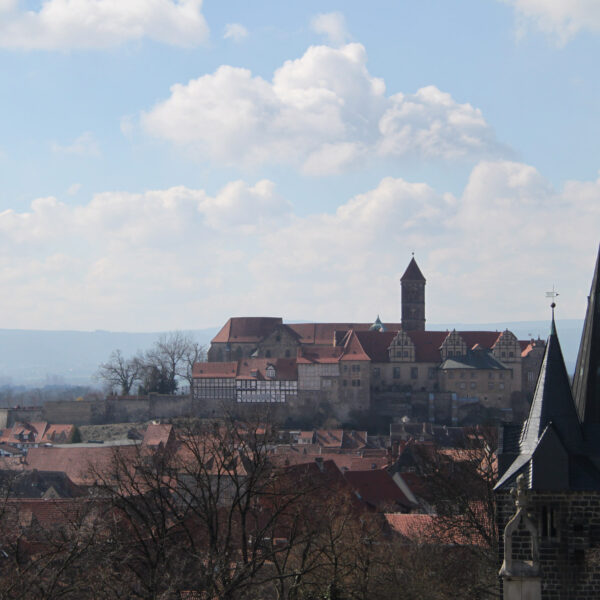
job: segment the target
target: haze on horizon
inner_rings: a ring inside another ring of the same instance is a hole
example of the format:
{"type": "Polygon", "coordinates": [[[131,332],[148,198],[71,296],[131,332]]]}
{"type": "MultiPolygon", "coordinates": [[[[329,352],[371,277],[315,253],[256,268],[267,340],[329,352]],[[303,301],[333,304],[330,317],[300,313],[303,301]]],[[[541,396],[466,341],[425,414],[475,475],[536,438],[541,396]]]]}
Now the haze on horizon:
{"type": "Polygon", "coordinates": [[[298,3],[174,0],[119,5],[107,0],[79,0],[77,13],[61,0],[12,0],[0,3],[0,71],[5,92],[0,97],[4,125],[0,134],[0,283],[3,293],[0,329],[148,331],[191,330],[219,326],[231,315],[270,315],[319,321],[399,320],[399,279],[413,252],[427,280],[427,323],[483,323],[545,320],[550,315],[545,291],[557,287],[560,319],[582,319],[600,238],[600,85],[595,58],[600,54],[600,11],[584,0],[467,0],[458,4],[437,0],[400,3],[344,1],[298,3]]]}

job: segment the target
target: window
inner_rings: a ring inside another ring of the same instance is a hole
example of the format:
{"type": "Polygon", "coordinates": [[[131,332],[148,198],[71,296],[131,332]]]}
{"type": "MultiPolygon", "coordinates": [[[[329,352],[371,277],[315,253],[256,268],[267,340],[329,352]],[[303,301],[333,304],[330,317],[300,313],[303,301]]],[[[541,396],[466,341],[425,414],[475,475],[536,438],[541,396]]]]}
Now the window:
{"type": "Polygon", "coordinates": [[[348,370],[348,365],[344,364],[343,369],[344,372],[347,372],[348,370]]]}
{"type": "Polygon", "coordinates": [[[461,382],[460,385],[460,389],[466,389],[466,384],[465,382],[461,382]]]}
{"type": "Polygon", "coordinates": [[[347,387],[347,380],[345,379],[343,379],[342,383],[343,387],[347,387]]]}
{"type": "Polygon", "coordinates": [[[476,389],[477,385],[476,382],[471,382],[470,384],[470,388],[472,389],[476,389]]]}
{"type": "Polygon", "coordinates": [[[281,341],[281,336],[282,335],[278,334],[276,336],[276,341],[279,342],[281,341]]]}
{"type": "Polygon", "coordinates": [[[373,370],[373,373],[374,377],[380,377],[380,369],[379,367],[375,367],[373,370]]]}
{"type": "Polygon", "coordinates": [[[291,353],[289,349],[286,349],[285,352],[285,357],[288,358],[290,357],[291,353]]]}
{"type": "Polygon", "coordinates": [[[270,350],[266,350],[265,353],[265,357],[267,358],[271,358],[271,352],[270,350]]]}
{"type": "Polygon", "coordinates": [[[430,367],[428,370],[428,377],[431,381],[431,379],[436,379],[436,368],[434,368],[430,367]]]}
{"type": "Polygon", "coordinates": [[[404,350],[403,352],[403,356],[404,358],[408,358],[409,354],[407,350],[404,350]]]}
{"type": "Polygon", "coordinates": [[[476,374],[473,370],[470,374],[471,379],[475,379],[476,378],[476,374]]]}
{"type": "Polygon", "coordinates": [[[401,375],[400,367],[394,367],[393,370],[393,378],[396,379],[400,379],[401,375]]]}
{"type": "Polygon", "coordinates": [[[464,379],[466,375],[464,371],[461,371],[460,374],[460,378],[463,379],[464,379]]]}
{"type": "Polygon", "coordinates": [[[356,364],[354,366],[353,364],[351,368],[352,372],[360,372],[360,365],[356,364]]]}
{"type": "Polygon", "coordinates": [[[505,384],[503,383],[499,383],[499,388],[500,390],[504,390],[505,388],[505,384]]]}
{"type": "Polygon", "coordinates": [[[488,375],[489,379],[493,379],[494,378],[494,374],[491,372],[489,372],[488,375]]]}
{"type": "Polygon", "coordinates": [[[510,358],[513,358],[514,356],[514,352],[510,351],[508,354],[510,358]]]}
{"type": "Polygon", "coordinates": [[[554,539],[558,537],[557,516],[557,509],[553,507],[543,506],[541,512],[540,518],[541,522],[540,530],[542,538],[547,538],[554,539]]]}
{"type": "Polygon", "coordinates": [[[418,379],[418,367],[411,367],[411,379],[418,379]]]}
{"type": "Polygon", "coordinates": [[[499,379],[503,379],[504,377],[504,373],[499,373],[498,375],[499,379]]]}
{"type": "Polygon", "coordinates": [[[494,382],[490,382],[492,381],[488,382],[488,389],[492,390],[493,388],[494,390],[494,382]]]}

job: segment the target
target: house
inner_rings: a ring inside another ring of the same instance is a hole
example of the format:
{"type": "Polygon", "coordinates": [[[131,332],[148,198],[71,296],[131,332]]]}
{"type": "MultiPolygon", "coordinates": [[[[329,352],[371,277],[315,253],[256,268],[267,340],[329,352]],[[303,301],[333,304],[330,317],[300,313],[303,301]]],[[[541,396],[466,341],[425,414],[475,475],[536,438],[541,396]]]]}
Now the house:
{"type": "Polygon", "coordinates": [[[72,440],[75,433],[75,425],[54,424],[50,424],[46,422],[17,422],[10,428],[4,430],[0,436],[0,444],[4,444],[18,448],[26,451],[30,448],[36,448],[41,445],[46,444],[57,444],[68,443],[72,440]]]}

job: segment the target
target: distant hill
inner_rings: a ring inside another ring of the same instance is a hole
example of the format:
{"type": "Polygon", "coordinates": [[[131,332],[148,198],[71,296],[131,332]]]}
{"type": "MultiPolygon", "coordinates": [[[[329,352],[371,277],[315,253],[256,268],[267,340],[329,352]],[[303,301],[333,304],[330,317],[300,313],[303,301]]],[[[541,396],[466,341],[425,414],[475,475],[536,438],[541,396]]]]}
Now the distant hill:
{"type": "MultiPolygon", "coordinates": [[[[106,361],[113,350],[120,349],[125,356],[132,356],[138,352],[148,349],[160,336],[160,332],[146,333],[111,332],[98,330],[93,332],[75,331],[5,330],[0,330],[0,385],[5,384],[40,386],[62,384],[94,384],[92,377],[101,362],[106,361]]],[[[207,346],[219,329],[210,328],[199,330],[187,331],[200,343],[207,346]]]]}
{"type": "MultiPolygon", "coordinates": [[[[74,331],[0,330],[0,385],[6,384],[36,386],[63,384],[80,385],[94,384],[93,375],[100,363],[106,360],[113,350],[120,349],[125,356],[131,356],[150,347],[162,333],[137,333],[98,331],[89,332],[74,331]]],[[[549,321],[533,321],[529,322],[504,322],[480,324],[426,324],[429,330],[502,330],[509,328],[520,340],[535,337],[546,338],[549,330],[549,321]]],[[[564,320],[556,322],[567,367],[571,373],[574,369],[583,320],[564,320]]],[[[198,342],[208,346],[219,327],[188,331],[198,342]]]]}

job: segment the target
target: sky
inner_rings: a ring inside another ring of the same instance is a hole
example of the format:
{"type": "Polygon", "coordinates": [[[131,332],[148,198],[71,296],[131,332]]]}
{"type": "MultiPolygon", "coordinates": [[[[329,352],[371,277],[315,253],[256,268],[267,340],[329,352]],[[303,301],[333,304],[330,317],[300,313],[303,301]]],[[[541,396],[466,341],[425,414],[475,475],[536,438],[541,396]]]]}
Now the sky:
{"type": "Polygon", "coordinates": [[[400,321],[399,280],[413,253],[427,280],[427,322],[462,323],[540,320],[550,317],[546,292],[556,287],[559,318],[583,318],[600,236],[600,4],[595,0],[370,0],[281,2],[229,0],[0,0],[0,328],[136,331],[187,330],[221,325],[229,316],[282,316],[285,320],[344,321],[400,321]]]}

